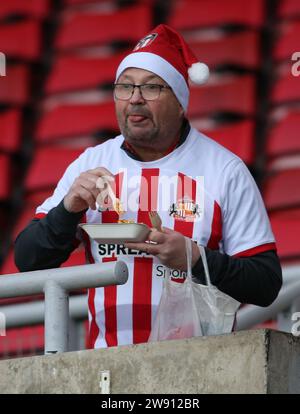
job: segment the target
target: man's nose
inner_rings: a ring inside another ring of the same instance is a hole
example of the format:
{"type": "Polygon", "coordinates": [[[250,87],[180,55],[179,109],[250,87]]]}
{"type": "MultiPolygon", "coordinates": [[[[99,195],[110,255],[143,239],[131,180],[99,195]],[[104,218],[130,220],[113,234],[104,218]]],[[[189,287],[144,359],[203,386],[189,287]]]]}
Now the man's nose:
{"type": "Polygon", "coordinates": [[[144,101],[144,99],[141,93],[141,91],[139,87],[135,87],[133,91],[132,95],[130,99],[130,103],[134,104],[139,103],[143,103],[144,101]]]}

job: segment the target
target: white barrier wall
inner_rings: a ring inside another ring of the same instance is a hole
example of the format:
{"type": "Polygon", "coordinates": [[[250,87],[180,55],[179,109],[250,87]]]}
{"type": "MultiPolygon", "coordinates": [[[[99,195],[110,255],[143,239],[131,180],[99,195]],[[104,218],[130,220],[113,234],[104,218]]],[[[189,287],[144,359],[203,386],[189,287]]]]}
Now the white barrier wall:
{"type": "Polygon", "coordinates": [[[267,330],[252,330],[214,337],[196,338],[130,346],[123,346],[106,349],[72,352],[54,355],[22,358],[0,361],[0,393],[102,393],[99,384],[101,371],[107,371],[110,376],[110,393],[115,394],[123,393],[148,394],[189,393],[193,394],[214,393],[300,393],[300,339],[289,334],[267,330]]]}

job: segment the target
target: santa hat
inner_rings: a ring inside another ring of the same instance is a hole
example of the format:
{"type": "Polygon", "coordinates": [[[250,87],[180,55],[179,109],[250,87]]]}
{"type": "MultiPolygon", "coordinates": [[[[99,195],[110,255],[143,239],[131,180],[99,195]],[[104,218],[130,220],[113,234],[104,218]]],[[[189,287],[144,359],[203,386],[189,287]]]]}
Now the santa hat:
{"type": "Polygon", "coordinates": [[[138,42],[132,53],[125,57],[118,67],[116,77],[116,82],[125,69],[132,67],[143,69],[150,71],[161,77],[171,88],[185,111],[187,109],[189,98],[189,86],[188,79],[197,84],[201,84],[206,82],[209,76],[209,70],[206,64],[198,62],[198,60],[181,35],[173,29],[166,25],[160,24],[150,33],[138,42]]]}

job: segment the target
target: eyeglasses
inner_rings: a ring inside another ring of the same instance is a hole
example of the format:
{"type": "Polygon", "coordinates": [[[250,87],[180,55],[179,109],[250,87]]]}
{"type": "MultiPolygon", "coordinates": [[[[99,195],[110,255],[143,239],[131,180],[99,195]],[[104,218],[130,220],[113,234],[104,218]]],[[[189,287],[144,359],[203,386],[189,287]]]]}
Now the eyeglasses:
{"type": "Polygon", "coordinates": [[[114,85],[114,95],[116,99],[123,100],[129,100],[132,96],[136,87],[139,88],[139,91],[143,98],[144,99],[149,101],[158,99],[160,95],[162,89],[171,89],[168,85],[152,84],[144,84],[138,85],[132,84],[118,83],[114,85]]]}

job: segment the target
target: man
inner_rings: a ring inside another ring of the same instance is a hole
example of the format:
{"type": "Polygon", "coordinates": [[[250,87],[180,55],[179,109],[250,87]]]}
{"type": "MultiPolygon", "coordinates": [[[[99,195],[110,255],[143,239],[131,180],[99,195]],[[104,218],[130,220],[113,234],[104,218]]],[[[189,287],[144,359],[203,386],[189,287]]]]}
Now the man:
{"type": "MultiPolygon", "coordinates": [[[[199,62],[180,35],[166,25],[160,25],[136,45],[136,49],[122,61],[117,71],[114,93],[116,113],[122,135],[86,151],[69,166],[52,196],[37,209],[37,216],[17,238],[15,249],[16,264],[21,271],[26,271],[60,266],[75,247],[77,226],[81,219],[91,223],[117,222],[120,217],[113,209],[99,213],[96,203],[104,189],[99,188],[99,180],[106,176],[112,178],[115,194],[124,205],[125,212],[122,218],[151,226],[148,211],[159,211],[163,226],[162,231],[151,231],[148,242],[128,243],[124,246],[105,245],[88,239],[86,247],[90,261],[125,260],[129,269],[129,280],[124,286],[91,289],[89,293],[90,329],[91,346],[98,347],[144,342],[148,339],[161,295],[163,278],[170,267],[173,280],[183,283],[186,267],[185,236],[205,246],[212,283],[224,292],[241,302],[267,306],[276,298],[282,283],[281,272],[274,239],[261,197],[252,177],[240,159],[190,126],[185,116],[189,96],[188,77],[199,84],[208,77],[207,67],[199,62]]],[[[197,244],[193,243],[192,260],[193,276],[204,284],[204,274],[197,244]]]]}

